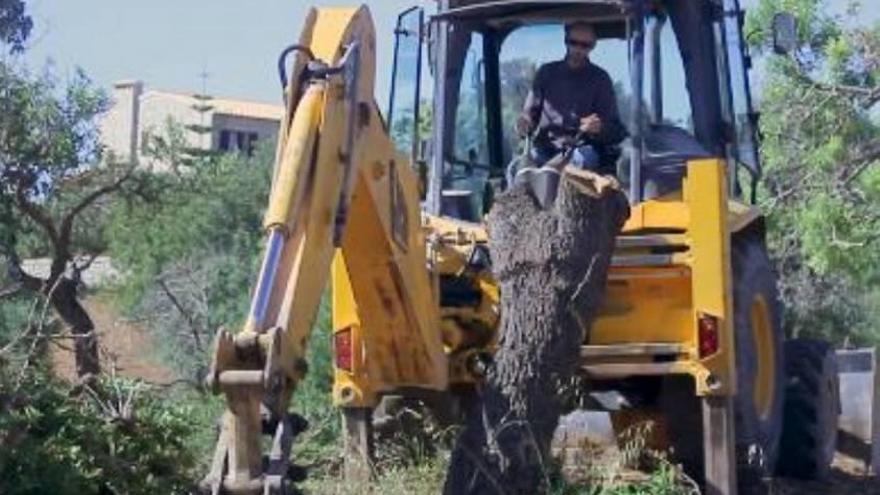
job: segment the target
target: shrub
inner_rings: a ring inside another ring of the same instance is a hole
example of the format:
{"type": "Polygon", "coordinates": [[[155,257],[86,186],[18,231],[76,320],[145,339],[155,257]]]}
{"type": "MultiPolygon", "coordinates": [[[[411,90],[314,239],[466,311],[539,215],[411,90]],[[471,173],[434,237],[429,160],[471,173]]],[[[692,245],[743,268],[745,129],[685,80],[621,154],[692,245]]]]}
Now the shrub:
{"type": "Polygon", "coordinates": [[[65,386],[57,382],[44,370],[34,368],[27,371],[22,382],[14,385],[10,376],[3,375],[3,390],[11,391],[0,396],[0,460],[0,492],[8,495],[53,494],[167,494],[188,493],[192,485],[191,476],[195,461],[188,444],[192,431],[188,409],[164,404],[157,393],[134,381],[107,378],[74,394],[65,386]]]}

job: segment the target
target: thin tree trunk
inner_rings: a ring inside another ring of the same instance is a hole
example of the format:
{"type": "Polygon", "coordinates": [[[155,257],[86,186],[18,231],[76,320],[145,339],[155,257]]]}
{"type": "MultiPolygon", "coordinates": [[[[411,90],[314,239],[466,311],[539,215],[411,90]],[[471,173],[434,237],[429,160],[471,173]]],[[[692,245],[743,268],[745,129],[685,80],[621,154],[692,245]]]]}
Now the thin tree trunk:
{"type": "Polygon", "coordinates": [[[74,349],[77,378],[84,379],[98,375],[101,371],[97,337],[94,331],[94,324],[87,312],[83,307],[77,297],[76,282],[62,277],[50,294],[50,304],[68,328],[74,341],[74,349]]]}
{"type": "Polygon", "coordinates": [[[549,446],[563,408],[557,391],[573,377],[578,365],[580,349],[602,297],[615,239],[629,212],[627,200],[614,181],[586,172],[567,169],[563,176],[555,203],[548,210],[540,210],[528,192],[519,186],[499,197],[489,217],[490,242],[495,274],[501,288],[501,339],[481,394],[482,404],[471,413],[453,452],[445,487],[445,494],[535,494],[546,490],[549,446]]]}

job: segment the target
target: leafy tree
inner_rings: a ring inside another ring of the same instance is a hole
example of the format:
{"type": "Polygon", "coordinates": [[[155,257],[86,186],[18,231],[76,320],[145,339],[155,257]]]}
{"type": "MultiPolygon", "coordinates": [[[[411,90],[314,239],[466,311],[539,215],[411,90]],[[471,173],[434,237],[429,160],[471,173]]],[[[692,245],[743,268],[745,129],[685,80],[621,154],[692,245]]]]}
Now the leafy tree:
{"type": "Polygon", "coordinates": [[[199,123],[187,125],[186,129],[194,135],[193,141],[194,145],[186,147],[184,151],[188,158],[188,162],[192,165],[196,161],[200,159],[207,159],[217,157],[218,151],[210,148],[210,141],[214,128],[206,123],[206,119],[210,117],[210,113],[214,107],[210,104],[213,97],[203,92],[192,95],[196,102],[191,107],[199,116],[199,123]],[[205,142],[206,138],[208,140],[207,147],[205,142]]]}
{"type": "Polygon", "coordinates": [[[507,161],[516,153],[520,140],[513,129],[513,124],[522,111],[525,100],[532,86],[538,67],[534,60],[527,58],[515,58],[510,60],[503,61],[500,65],[500,84],[502,108],[502,119],[503,131],[506,138],[504,142],[504,155],[507,161]]]}
{"type": "Polygon", "coordinates": [[[4,63],[0,67],[0,260],[6,264],[9,283],[0,288],[0,299],[23,293],[47,298],[52,308],[75,336],[76,363],[78,375],[96,374],[100,368],[94,325],[77,298],[79,276],[103,250],[102,220],[109,201],[114,195],[127,194],[148,195],[148,180],[131,165],[112,162],[101,163],[102,152],[95,120],[108,106],[108,98],[80,71],[69,81],[61,85],[49,72],[36,76],[4,63]],[[41,254],[52,258],[49,276],[39,277],[23,269],[20,258],[24,254],[41,254]]]}
{"type": "Polygon", "coordinates": [[[8,46],[10,52],[17,53],[24,50],[24,44],[30,34],[33,24],[31,17],[26,13],[25,2],[22,0],[0,0],[0,40],[8,46]]]}
{"type": "MultiPolygon", "coordinates": [[[[228,154],[212,159],[205,159],[175,175],[163,175],[164,191],[162,199],[156,202],[132,201],[119,203],[112,213],[109,230],[110,252],[117,265],[126,267],[127,275],[121,288],[121,302],[135,316],[144,320],[157,335],[165,356],[184,376],[198,378],[208,362],[208,354],[215,331],[222,325],[232,328],[242,322],[248,308],[250,286],[259,266],[263,210],[267,206],[273,154],[265,146],[253,158],[240,154],[228,154]]],[[[166,150],[169,156],[180,156],[175,140],[166,136],[163,141],[170,144],[166,150]]]]}
{"type": "MultiPolygon", "coordinates": [[[[391,137],[396,147],[399,151],[407,156],[411,155],[412,149],[413,125],[413,109],[411,108],[402,108],[395,110],[394,120],[391,127],[390,132],[391,137]]],[[[420,141],[430,139],[433,122],[433,109],[429,100],[422,98],[419,108],[419,116],[418,133],[420,141]]]]}
{"type": "Polygon", "coordinates": [[[779,11],[788,11],[797,17],[799,48],[787,57],[767,54],[761,103],[763,143],[762,151],[766,172],[760,201],[769,213],[769,239],[781,277],[781,294],[787,307],[787,330],[858,342],[880,339],[870,328],[879,321],[877,284],[880,279],[880,207],[880,124],[876,118],[880,102],[880,22],[868,27],[857,21],[862,9],[855,3],[846,17],[831,15],[824,0],[762,0],[748,17],[749,39],[759,51],[768,44],[772,16],[779,11]]]}
{"type": "Polygon", "coordinates": [[[0,442],[4,447],[0,452],[0,492],[10,495],[64,494],[176,494],[191,493],[195,462],[188,440],[194,435],[189,408],[165,405],[157,392],[135,382],[107,378],[94,386],[88,385],[78,394],[72,394],[66,386],[54,381],[43,369],[32,369],[16,384],[10,375],[0,371],[0,442]]]}

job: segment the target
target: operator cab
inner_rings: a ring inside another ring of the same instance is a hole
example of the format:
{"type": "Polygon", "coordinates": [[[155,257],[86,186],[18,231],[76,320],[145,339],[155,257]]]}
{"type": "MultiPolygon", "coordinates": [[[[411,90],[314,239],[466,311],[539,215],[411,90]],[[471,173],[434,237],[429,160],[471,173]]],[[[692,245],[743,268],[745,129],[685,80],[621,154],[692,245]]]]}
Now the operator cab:
{"type": "Polygon", "coordinates": [[[737,0],[671,0],[491,1],[443,0],[427,23],[422,9],[411,9],[401,14],[396,31],[395,61],[387,125],[399,147],[421,167],[426,185],[426,211],[478,223],[489,210],[494,195],[506,188],[505,171],[509,162],[521,153],[523,145],[513,128],[538,67],[565,57],[564,23],[577,20],[593,23],[599,40],[589,59],[611,75],[620,115],[630,135],[617,152],[617,175],[635,203],[679,190],[688,159],[724,157],[728,164],[732,194],[741,195],[745,184],[752,192],[760,171],[756,148],[755,123],[747,81],[748,58],[741,36],[742,15],[737,0]]]}

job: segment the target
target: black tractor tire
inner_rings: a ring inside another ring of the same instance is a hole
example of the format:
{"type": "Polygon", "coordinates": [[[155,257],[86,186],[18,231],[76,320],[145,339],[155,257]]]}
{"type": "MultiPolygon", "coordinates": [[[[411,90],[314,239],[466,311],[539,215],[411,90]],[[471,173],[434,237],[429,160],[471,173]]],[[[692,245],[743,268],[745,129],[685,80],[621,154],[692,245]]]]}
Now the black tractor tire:
{"type": "MultiPolygon", "coordinates": [[[[761,238],[755,231],[734,236],[732,241],[731,258],[732,263],[737,394],[734,399],[737,467],[741,492],[748,493],[757,482],[773,473],[776,465],[782,431],[784,393],[784,336],[775,280],[769,258],[761,238]],[[752,304],[759,295],[765,303],[769,330],[767,340],[771,348],[769,365],[772,369],[772,403],[762,411],[757,407],[754,396],[759,373],[759,345],[754,336],[751,314],[752,304]]],[[[703,481],[704,469],[703,422],[701,401],[695,394],[693,381],[679,377],[667,377],[663,383],[660,405],[666,419],[673,460],[682,464],[686,473],[699,482],[703,481]]]]}
{"type": "Polygon", "coordinates": [[[836,355],[831,345],[823,341],[807,339],[795,339],[786,343],[786,377],[784,419],[785,423],[781,440],[781,448],[786,454],[779,459],[778,470],[780,475],[804,479],[826,479],[830,472],[836,446],[840,409],[839,382],[836,355]]]}
{"type": "Polygon", "coordinates": [[[753,230],[733,236],[731,247],[731,262],[732,266],[737,393],[734,399],[737,466],[741,485],[749,485],[774,473],[777,461],[783,421],[784,385],[784,331],[781,324],[781,315],[775,276],[761,235],[753,230]],[[760,337],[753,322],[753,308],[758,300],[763,301],[762,314],[767,325],[760,337]],[[769,373],[773,375],[765,379],[770,388],[763,399],[764,403],[759,404],[755,394],[760,380],[769,373]],[[762,369],[761,352],[766,352],[762,369]]]}

